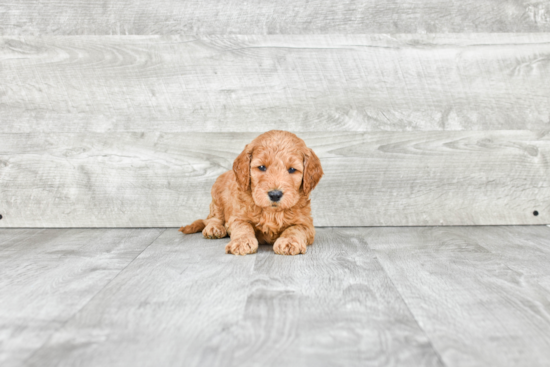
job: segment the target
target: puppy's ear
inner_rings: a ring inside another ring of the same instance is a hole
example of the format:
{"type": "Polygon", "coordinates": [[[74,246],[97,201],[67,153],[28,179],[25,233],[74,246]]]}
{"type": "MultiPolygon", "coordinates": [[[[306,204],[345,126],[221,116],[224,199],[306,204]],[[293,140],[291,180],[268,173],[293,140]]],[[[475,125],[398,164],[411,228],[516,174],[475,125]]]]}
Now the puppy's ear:
{"type": "Polygon", "coordinates": [[[314,189],[320,180],[323,174],[323,172],[320,161],[316,154],[312,150],[308,148],[308,152],[305,154],[304,161],[303,186],[303,192],[307,195],[314,189]]]}
{"type": "Polygon", "coordinates": [[[245,146],[245,148],[239,155],[235,160],[233,164],[233,170],[235,174],[237,182],[242,191],[248,191],[250,187],[250,164],[252,156],[252,148],[250,144],[245,146]]]}

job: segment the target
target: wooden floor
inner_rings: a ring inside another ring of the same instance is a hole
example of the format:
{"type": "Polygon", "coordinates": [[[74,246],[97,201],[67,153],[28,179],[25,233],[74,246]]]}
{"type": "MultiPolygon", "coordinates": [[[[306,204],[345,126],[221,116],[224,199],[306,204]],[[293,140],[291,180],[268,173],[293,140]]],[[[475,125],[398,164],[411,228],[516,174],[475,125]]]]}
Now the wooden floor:
{"type": "Polygon", "coordinates": [[[291,257],[276,256],[268,246],[261,247],[256,255],[237,257],[223,253],[229,239],[205,240],[200,234],[184,236],[174,228],[128,229],[0,229],[0,366],[368,366],[372,365],[439,366],[550,366],[550,228],[546,226],[510,227],[429,227],[319,228],[315,242],[306,255],[291,257]]]}

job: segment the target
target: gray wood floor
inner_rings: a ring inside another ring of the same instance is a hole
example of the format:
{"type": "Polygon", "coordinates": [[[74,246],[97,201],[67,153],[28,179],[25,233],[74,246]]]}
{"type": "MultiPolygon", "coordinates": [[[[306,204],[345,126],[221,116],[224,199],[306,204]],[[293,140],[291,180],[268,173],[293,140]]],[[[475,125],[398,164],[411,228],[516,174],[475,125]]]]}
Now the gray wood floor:
{"type": "Polygon", "coordinates": [[[550,229],[546,226],[518,226],[514,227],[435,227],[319,228],[315,243],[304,256],[290,257],[277,256],[266,245],[255,255],[240,257],[223,254],[227,239],[205,240],[200,234],[184,236],[175,229],[0,229],[0,366],[155,366],[166,365],[205,366],[362,366],[374,365],[441,366],[548,366],[550,362],[550,229]]]}

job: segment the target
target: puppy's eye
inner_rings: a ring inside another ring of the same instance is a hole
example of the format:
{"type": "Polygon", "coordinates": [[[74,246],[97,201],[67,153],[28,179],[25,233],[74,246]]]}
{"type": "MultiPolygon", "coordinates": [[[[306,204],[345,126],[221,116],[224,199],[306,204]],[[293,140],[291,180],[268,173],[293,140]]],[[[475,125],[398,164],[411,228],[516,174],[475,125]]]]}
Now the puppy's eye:
{"type": "Polygon", "coordinates": [[[296,170],[296,169],[291,167],[291,168],[288,169],[288,172],[291,174],[295,172],[296,170]]]}
{"type": "Polygon", "coordinates": [[[268,169],[264,166],[262,165],[257,168],[261,171],[265,171],[268,169]]]}

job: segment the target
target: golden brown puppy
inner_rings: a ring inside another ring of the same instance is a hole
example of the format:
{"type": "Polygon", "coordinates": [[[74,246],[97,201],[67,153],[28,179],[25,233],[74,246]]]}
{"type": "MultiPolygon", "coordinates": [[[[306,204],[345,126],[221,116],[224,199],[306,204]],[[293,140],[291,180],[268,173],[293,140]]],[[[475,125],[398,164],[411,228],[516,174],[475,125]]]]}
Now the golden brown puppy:
{"type": "Polygon", "coordinates": [[[256,252],[259,243],[274,244],[274,250],[277,254],[294,255],[306,252],[306,246],[313,244],[315,232],[311,212],[309,195],[321,179],[323,172],[319,159],[314,152],[305,145],[304,141],[294,134],[284,131],[273,130],[256,137],[234,161],[233,170],[220,175],[212,187],[212,201],[207,219],[200,219],[187,226],[179,228],[181,232],[188,234],[201,231],[206,238],[222,238],[229,234],[231,239],[225,249],[226,253],[242,255],[256,252]]]}

